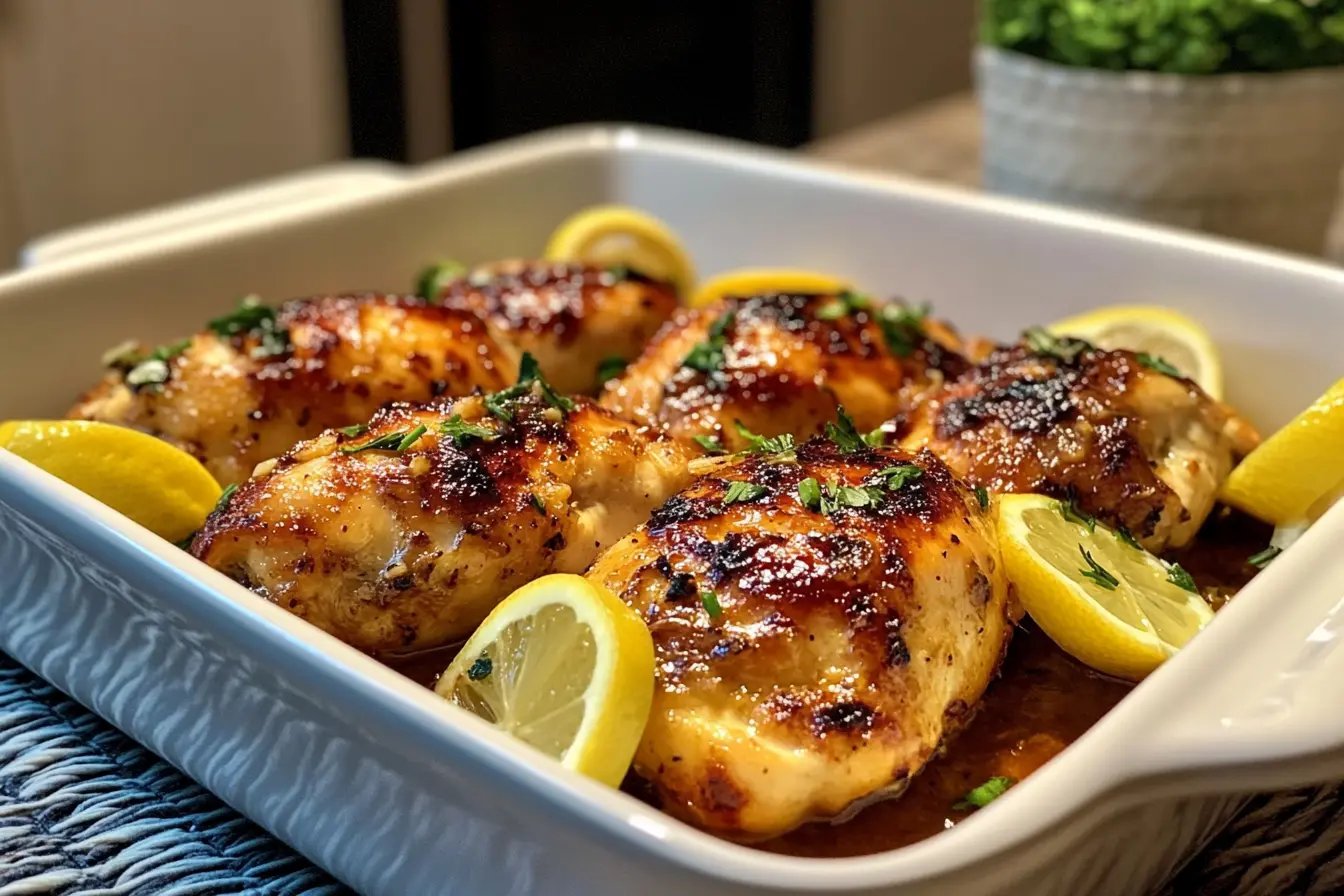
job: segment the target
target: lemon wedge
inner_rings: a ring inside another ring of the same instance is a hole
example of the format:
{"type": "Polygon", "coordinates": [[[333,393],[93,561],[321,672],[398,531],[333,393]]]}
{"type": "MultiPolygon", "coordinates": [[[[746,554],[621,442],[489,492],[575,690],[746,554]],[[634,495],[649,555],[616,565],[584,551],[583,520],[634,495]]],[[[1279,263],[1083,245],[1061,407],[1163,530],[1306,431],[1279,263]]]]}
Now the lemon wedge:
{"type": "Polygon", "coordinates": [[[805,270],[782,268],[750,268],[731,271],[716,276],[701,284],[687,304],[696,308],[707,306],[725,297],[734,296],[744,297],[772,293],[815,294],[835,294],[851,287],[845,279],[828,274],[805,270]]]}
{"type": "Polygon", "coordinates": [[[1053,641],[1076,659],[1103,673],[1134,680],[1141,679],[1181,648],[1214,617],[1211,609],[1179,566],[1168,564],[1095,521],[1065,516],[1062,503],[1039,495],[1004,495],[998,499],[999,539],[1007,575],[1028,614],[1053,641]]]}
{"type": "Polygon", "coordinates": [[[198,529],[221,496],[222,488],[195,458],[161,440],[134,430],[101,422],[64,420],[60,421],[11,421],[0,424],[0,446],[32,463],[114,509],[167,540],[180,541],[198,529]]]}
{"type": "Polygon", "coordinates": [[[565,220],[552,234],[545,248],[545,258],[550,261],[579,262],[609,267],[627,267],[644,275],[673,284],[682,297],[689,295],[695,284],[694,266],[676,234],[657,218],[636,209],[615,205],[603,205],[582,210],[565,220]]]}
{"type": "Polygon", "coordinates": [[[635,754],[651,709],[654,679],[654,655],[651,635],[637,614],[605,588],[577,575],[557,574],[543,577],[516,590],[491,613],[463,647],[436,685],[436,693],[560,761],[565,766],[616,788],[621,783],[635,754]]]}
{"type": "Polygon", "coordinates": [[[1223,396],[1223,375],[1218,351],[1207,331],[1191,318],[1173,310],[1156,306],[1109,306],[1056,322],[1047,328],[1053,335],[1077,337],[1107,350],[1124,349],[1146,354],[1175,368],[1181,375],[1194,381],[1211,397],[1221,400],[1223,396]]]}
{"type": "Polygon", "coordinates": [[[1306,410],[1268,438],[1243,459],[1224,483],[1219,497],[1222,501],[1265,521],[1281,526],[1312,520],[1328,509],[1344,490],[1344,378],[1332,386],[1306,410]]]}

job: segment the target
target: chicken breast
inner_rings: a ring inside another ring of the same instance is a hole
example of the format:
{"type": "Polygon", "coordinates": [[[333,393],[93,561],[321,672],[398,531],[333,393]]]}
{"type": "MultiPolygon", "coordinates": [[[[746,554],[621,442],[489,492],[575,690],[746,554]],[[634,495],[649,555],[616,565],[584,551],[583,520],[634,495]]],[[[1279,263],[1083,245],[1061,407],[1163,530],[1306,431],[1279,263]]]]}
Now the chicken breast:
{"type": "Polygon", "coordinates": [[[514,260],[480,267],[467,276],[447,283],[437,297],[447,307],[471,311],[483,317],[497,340],[536,357],[544,374],[560,392],[593,393],[603,382],[604,361],[613,366],[634,359],[679,305],[674,286],[656,281],[632,271],[551,262],[514,260]]]}
{"type": "Polygon", "coordinates": [[[865,431],[914,405],[919,397],[966,368],[960,356],[930,335],[941,331],[915,311],[894,305],[885,311],[862,296],[774,295],[728,299],[701,309],[680,311],[620,378],[608,382],[600,399],[603,406],[641,424],[663,428],[677,439],[715,438],[729,451],[749,444],[733,423],[739,420],[749,431],[767,436],[789,433],[802,440],[821,431],[842,404],[865,431]]]}
{"type": "Polygon", "coordinates": [[[850,454],[817,437],[788,454],[727,458],[653,513],[647,523],[602,555],[588,573],[642,615],[654,638],[657,671],[654,704],[633,768],[653,785],[666,811],[722,835],[749,840],[777,835],[807,820],[839,816],[868,800],[898,792],[966,720],[1001,663],[1015,620],[989,514],[935,456],[861,447],[850,454]]]}
{"type": "Polygon", "coordinates": [[[1129,530],[1146,548],[1156,552],[1191,541],[1212,507],[1219,487],[1231,470],[1236,455],[1249,450],[1258,438],[1254,430],[1190,381],[1163,373],[1128,351],[1102,351],[1072,340],[1041,352],[1024,345],[1003,348],[929,398],[908,419],[901,443],[909,450],[927,448],[940,456],[959,476],[993,491],[1041,493],[1075,501],[1083,512],[1129,530]]]}
{"type": "Polygon", "coordinates": [[[109,355],[108,375],[70,410],[68,417],[118,423],[157,435],[197,457],[223,485],[247,479],[255,465],[328,428],[364,421],[381,405],[394,400],[423,401],[439,395],[463,395],[478,387],[492,392],[511,383],[518,368],[517,355],[492,340],[482,322],[470,312],[432,306],[421,298],[371,294],[323,296],[287,302],[277,309],[247,303],[200,334],[151,354],[133,344],[109,355]]]}
{"type": "Polygon", "coordinates": [[[688,481],[686,449],[671,441],[652,438],[581,398],[566,412],[565,401],[537,386],[502,404],[499,395],[417,406],[398,404],[382,409],[356,436],[334,430],[298,445],[237,490],[223,510],[212,514],[190,548],[195,556],[272,601],[357,648],[370,652],[410,651],[440,646],[464,638],[515,588],[545,573],[583,571],[600,551],[634,528],[649,512],[688,481]]]}

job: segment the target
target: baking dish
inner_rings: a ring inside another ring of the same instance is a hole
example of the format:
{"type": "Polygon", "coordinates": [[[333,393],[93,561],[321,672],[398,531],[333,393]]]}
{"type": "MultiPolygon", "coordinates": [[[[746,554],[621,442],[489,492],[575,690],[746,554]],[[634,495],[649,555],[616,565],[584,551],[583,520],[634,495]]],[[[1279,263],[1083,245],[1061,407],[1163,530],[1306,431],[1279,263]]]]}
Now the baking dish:
{"type": "MultiPolygon", "coordinates": [[[[1252,583],[1191,646],[1147,680],[1073,747],[987,809],[933,839],[893,852],[847,860],[774,856],[716,840],[619,793],[570,775],[381,665],[264,602],[80,493],[0,452],[0,587],[6,604],[0,647],[171,761],[337,876],[364,892],[901,892],[1136,893],[1158,884],[1254,790],[1308,783],[1344,775],[1344,652],[1337,646],[1344,620],[1344,509],[1337,508],[1252,583]]],[[[929,302],[963,328],[1008,337],[1026,321],[1049,320],[1108,302],[1159,302],[1186,311],[1207,324],[1227,356],[1229,398],[1266,430],[1284,422],[1340,375],[1337,344],[1344,327],[1344,273],[1308,262],[1106,219],[820,168],[788,156],[662,132],[617,127],[565,129],[478,151],[390,179],[382,190],[263,209],[95,248],[0,279],[0,330],[6,375],[0,382],[0,417],[56,415],[97,375],[100,350],[128,334],[166,341],[241,294],[254,291],[272,299],[348,288],[403,289],[423,261],[448,254],[469,262],[539,249],[551,224],[583,205],[615,201],[648,208],[680,231],[705,275],[730,267],[775,263],[845,272],[861,283],[929,302]]]]}

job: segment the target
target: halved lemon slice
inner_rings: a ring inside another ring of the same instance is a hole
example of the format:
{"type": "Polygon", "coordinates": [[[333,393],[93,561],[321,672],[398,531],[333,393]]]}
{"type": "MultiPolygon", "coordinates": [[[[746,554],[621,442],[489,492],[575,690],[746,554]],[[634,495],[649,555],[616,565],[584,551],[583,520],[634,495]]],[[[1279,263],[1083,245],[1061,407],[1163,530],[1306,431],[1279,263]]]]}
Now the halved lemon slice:
{"type": "Polygon", "coordinates": [[[1140,680],[1187,643],[1213,616],[1212,610],[1180,567],[1168,564],[1100,524],[1072,515],[1067,519],[1060,501],[1036,495],[1003,495],[998,502],[1000,545],[1009,579],[1028,613],[1048,636],[1065,651],[1088,666],[1113,676],[1140,680]]]}
{"type": "Polygon", "coordinates": [[[567,219],[554,231],[545,248],[545,259],[553,261],[572,261],[610,267],[627,267],[650,277],[672,283],[682,297],[689,295],[695,284],[694,266],[676,234],[657,218],[636,209],[615,205],[586,208],[567,219]]]}
{"type": "Polygon", "coordinates": [[[169,541],[180,541],[198,529],[221,496],[222,488],[195,458],[155,437],[123,427],[92,421],[63,420],[59,421],[12,421],[0,424],[0,445],[116,510],[169,541]]]}
{"type": "Polygon", "coordinates": [[[1053,335],[1081,338],[1103,349],[1125,349],[1148,355],[1156,362],[1164,362],[1202,387],[1211,397],[1221,400],[1223,393],[1223,375],[1218,351],[1207,331],[1191,318],[1173,310],[1156,306],[1109,306],[1056,322],[1047,328],[1053,335]]]}
{"type": "Polygon", "coordinates": [[[1224,483],[1220,496],[1221,500],[1260,519],[1282,526],[1311,520],[1323,513],[1344,491],[1344,378],[1332,386],[1306,410],[1268,438],[1243,459],[1224,483]]]}
{"type": "Polygon", "coordinates": [[[437,683],[435,692],[581,773],[615,787],[619,786],[631,763],[649,715],[654,685],[654,656],[651,635],[637,614],[606,589],[576,575],[548,575],[516,590],[493,611],[471,637],[437,683]]]}
{"type": "Polygon", "coordinates": [[[747,297],[775,292],[801,294],[829,294],[838,293],[852,287],[845,279],[828,274],[806,270],[783,268],[748,268],[730,271],[716,276],[701,284],[688,303],[691,307],[703,307],[729,296],[747,297]]]}

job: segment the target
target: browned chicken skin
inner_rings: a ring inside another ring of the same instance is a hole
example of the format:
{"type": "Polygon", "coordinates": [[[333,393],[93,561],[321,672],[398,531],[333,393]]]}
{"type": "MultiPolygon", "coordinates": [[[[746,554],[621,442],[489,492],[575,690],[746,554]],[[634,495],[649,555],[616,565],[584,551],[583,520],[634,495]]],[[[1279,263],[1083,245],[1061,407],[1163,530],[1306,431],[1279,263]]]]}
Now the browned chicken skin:
{"type": "Polygon", "coordinates": [[[1249,450],[1256,438],[1253,431],[1193,383],[1146,367],[1133,352],[1083,348],[1057,356],[1017,346],[1001,348],[918,407],[908,420],[901,445],[912,451],[928,447],[969,483],[1002,492],[1034,492],[1075,500],[1084,512],[1130,530],[1144,546],[1156,552],[1188,543],[1212,508],[1218,487],[1232,469],[1234,454],[1249,450]]]}
{"type": "Polygon", "coordinates": [[[630,272],[583,265],[536,261],[507,261],[485,266],[445,285],[437,297],[447,307],[472,311],[483,318],[498,341],[534,355],[544,373],[559,392],[590,393],[602,384],[598,377],[599,364],[607,358],[634,359],[679,305],[674,287],[630,272]]]}
{"type": "Polygon", "coordinates": [[[672,441],[652,438],[581,398],[567,414],[533,390],[511,404],[511,422],[490,414],[481,396],[415,406],[400,404],[381,409],[358,436],[331,431],[290,451],[237,490],[225,509],[212,515],[190,549],[196,557],[349,644],[369,652],[417,650],[444,645],[467,636],[499,601],[528,581],[551,572],[582,572],[599,552],[635,527],[649,512],[688,481],[688,450],[672,441]],[[420,425],[426,429],[400,451],[399,438],[414,437],[420,425]],[[381,438],[382,449],[351,451],[381,438]]]}
{"type": "Polygon", "coordinates": [[[69,412],[70,417],[122,424],[157,435],[197,457],[222,484],[238,483],[250,475],[255,465],[328,428],[366,420],[379,406],[391,401],[424,401],[439,395],[462,395],[478,387],[491,392],[511,383],[517,370],[518,356],[492,339],[481,321],[469,312],[433,306],[416,297],[366,294],[323,296],[286,302],[268,319],[269,309],[257,305],[257,314],[237,314],[238,323],[260,322],[230,337],[207,329],[165,362],[164,382],[128,386],[128,365],[114,369],[69,412]]]}
{"type": "Polygon", "coordinates": [[[893,321],[886,328],[878,321],[878,306],[847,307],[842,297],[821,295],[768,295],[749,298],[730,298],[701,309],[680,311],[619,379],[608,382],[601,399],[602,406],[645,425],[661,427],[676,438],[715,437],[730,451],[745,447],[746,441],[736,431],[734,419],[753,432],[766,436],[789,433],[802,440],[821,431],[825,423],[835,419],[838,404],[846,407],[861,429],[868,430],[914,405],[921,396],[963,370],[966,362],[932,334],[949,332],[893,321]]]}
{"type": "Polygon", "coordinates": [[[863,447],[849,455],[820,437],[785,455],[726,458],[651,515],[650,520],[599,558],[587,577],[608,587],[644,617],[654,638],[657,676],[653,708],[634,769],[651,782],[667,811],[723,835],[747,839],[777,835],[809,819],[834,817],[862,801],[901,788],[963,723],[1000,665],[1015,619],[989,515],[935,456],[863,447]],[[817,502],[800,499],[800,483],[811,478],[823,489],[817,502]],[[751,483],[760,490],[725,504],[732,483],[751,483]],[[918,472],[894,486],[890,470],[914,465],[918,472]]]}

